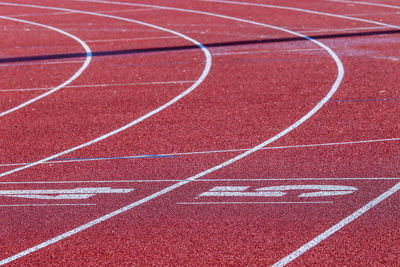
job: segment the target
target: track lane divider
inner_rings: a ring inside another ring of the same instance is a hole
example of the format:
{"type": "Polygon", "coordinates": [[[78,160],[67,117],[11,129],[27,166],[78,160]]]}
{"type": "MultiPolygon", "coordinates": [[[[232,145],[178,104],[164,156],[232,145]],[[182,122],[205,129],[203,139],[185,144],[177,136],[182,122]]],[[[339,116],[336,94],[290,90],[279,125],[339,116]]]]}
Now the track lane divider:
{"type": "Polygon", "coordinates": [[[9,20],[22,23],[29,24],[40,27],[45,28],[58,32],[71,38],[78,42],[84,49],[86,54],[86,58],[83,64],[75,74],[66,81],[50,90],[21,104],[10,109],[6,111],[0,113],[0,118],[15,111],[25,107],[47,96],[56,92],[69,84],[79,77],[89,65],[91,61],[92,57],[92,53],[90,47],[82,40],[74,35],[57,28],[51,26],[38,23],[26,20],[25,20],[3,16],[0,16],[0,19],[9,20]]]}

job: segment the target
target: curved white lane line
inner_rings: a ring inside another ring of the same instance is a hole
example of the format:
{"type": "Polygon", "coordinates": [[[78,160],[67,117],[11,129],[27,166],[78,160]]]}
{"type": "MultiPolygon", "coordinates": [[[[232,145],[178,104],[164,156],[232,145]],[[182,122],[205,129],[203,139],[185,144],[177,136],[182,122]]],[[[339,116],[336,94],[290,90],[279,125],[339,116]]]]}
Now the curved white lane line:
{"type": "MultiPolygon", "coordinates": [[[[302,255],[315,246],[358,218],[359,217],[374,207],[400,190],[400,182],[376,198],[336,224],[313,239],[288,255],[280,260],[271,266],[277,267],[284,266],[288,264],[302,255]]],[[[370,20],[362,19],[339,15],[296,8],[287,7],[252,3],[238,2],[229,1],[221,0],[201,0],[199,1],[214,2],[227,3],[232,4],[254,6],[263,7],[274,8],[297,11],[302,12],[327,16],[340,18],[350,20],[359,21],[383,26],[391,28],[400,29],[400,26],[383,23],[370,20]]]]}
{"type": "Polygon", "coordinates": [[[300,119],[283,131],[255,147],[231,159],[216,166],[184,180],[146,197],[117,210],[107,214],[89,222],[71,230],[37,245],[14,255],[1,261],[0,260],[0,265],[5,264],[31,253],[55,243],[66,238],[76,234],[95,225],[105,221],[117,215],[125,212],[135,207],[154,199],[201,177],[222,168],[235,162],[257,151],[288,133],[302,124],[312,116],[331,98],[338,88],[343,78],[344,72],[343,66],[337,55],[328,47],[320,42],[302,34],[301,34],[285,29],[266,24],[227,16],[213,13],[198,11],[183,9],[171,8],[156,6],[150,6],[152,7],[168,9],[185,12],[194,13],[222,18],[260,26],[274,29],[286,32],[298,36],[302,37],[316,44],[326,50],[334,60],[337,66],[338,72],[337,77],[329,92],[315,107],[300,119]]]}
{"type": "Polygon", "coordinates": [[[282,6],[263,4],[251,3],[245,2],[241,2],[222,0],[198,0],[204,2],[209,2],[222,3],[239,5],[250,6],[264,7],[278,9],[288,10],[312,14],[338,18],[349,20],[362,22],[372,24],[383,26],[390,28],[400,29],[400,26],[393,25],[375,21],[347,16],[335,14],[310,10],[297,8],[282,6]]]}
{"type": "Polygon", "coordinates": [[[29,7],[43,9],[57,10],[102,17],[119,20],[142,25],[170,33],[181,37],[189,41],[199,47],[205,55],[206,61],[204,69],[201,75],[190,87],[180,94],[161,106],[135,120],[115,130],[90,141],[69,149],[21,167],[10,170],[0,174],[1,177],[29,168],[72,152],[101,141],[111,136],[123,131],[148,118],[168,107],[187,95],[200,85],[205,79],[208,74],[211,67],[211,54],[201,43],[185,35],[178,32],[144,22],[126,18],[92,12],[61,8],[32,5],[8,3],[0,2],[0,5],[29,7]]]}
{"type": "Polygon", "coordinates": [[[327,0],[330,2],[336,2],[340,3],[353,4],[366,5],[373,6],[384,7],[394,9],[400,9],[400,6],[396,6],[385,4],[369,2],[356,1],[352,1],[336,0],[327,0]]]}
{"type": "Polygon", "coordinates": [[[6,111],[0,113],[0,117],[15,111],[33,103],[59,90],[69,84],[81,75],[83,71],[87,68],[90,63],[92,57],[92,53],[88,45],[83,41],[77,37],[69,33],[57,28],[47,25],[25,20],[8,17],[4,16],[0,16],[0,19],[9,20],[22,23],[29,24],[36,26],[46,28],[58,32],[71,38],[78,42],[84,49],[86,53],[86,58],[83,64],[75,74],[66,81],[52,89],[44,93],[25,102],[17,106],[6,111]]]}

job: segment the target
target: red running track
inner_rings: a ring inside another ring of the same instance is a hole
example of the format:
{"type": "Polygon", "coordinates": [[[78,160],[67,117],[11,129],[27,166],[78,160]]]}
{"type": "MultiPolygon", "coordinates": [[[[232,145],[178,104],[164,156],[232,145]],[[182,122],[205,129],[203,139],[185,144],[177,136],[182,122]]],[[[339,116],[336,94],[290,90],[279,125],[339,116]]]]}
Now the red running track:
{"type": "Polygon", "coordinates": [[[399,78],[400,6],[394,1],[356,2],[336,1],[206,1],[108,1],[0,1],[1,35],[0,68],[4,78],[0,80],[0,112],[6,111],[40,95],[63,83],[78,72],[87,57],[91,56],[90,64],[70,83],[54,93],[0,118],[1,141],[0,152],[1,264],[20,265],[271,265],[393,265],[400,263],[399,200],[399,78]],[[92,56],[76,40],[59,32],[26,21],[52,27],[77,37],[91,49],[92,56]]]}

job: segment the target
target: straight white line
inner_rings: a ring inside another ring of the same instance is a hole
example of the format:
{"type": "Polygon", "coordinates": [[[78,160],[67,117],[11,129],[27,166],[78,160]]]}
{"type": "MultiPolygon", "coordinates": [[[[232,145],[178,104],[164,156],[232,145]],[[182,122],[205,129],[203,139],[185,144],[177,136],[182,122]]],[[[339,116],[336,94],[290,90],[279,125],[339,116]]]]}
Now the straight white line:
{"type": "Polygon", "coordinates": [[[316,201],[312,202],[179,202],[175,204],[182,205],[216,205],[235,204],[332,204],[335,202],[331,201],[316,201]]]}
{"type": "Polygon", "coordinates": [[[79,43],[84,49],[86,53],[86,58],[83,65],[79,69],[75,74],[66,81],[52,89],[21,104],[17,106],[6,111],[0,113],[0,117],[8,114],[27,106],[61,89],[73,81],[80,76],[90,63],[92,57],[92,53],[88,45],[83,41],[77,37],[69,33],[57,28],[50,26],[30,21],[13,18],[2,16],[0,16],[0,19],[4,19],[22,23],[34,25],[40,27],[49,29],[57,32],[67,36],[73,39],[79,43]]]}
{"type": "MultiPolygon", "coordinates": [[[[62,61],[44,62],[26,63],[16,63],[4,64],[0,64],[0,67],[9,67],[22,66],[39,65],[48,65],[65,64],[81,63],[85,62],[83,60],[80,60],[76,61],[62,61]]],[[[50,87],[49,89],[51,89],[50,87]]]]}
{"type": "Polygon", "coordinates": [[[122,42],[129,41],[146,40],[151,40],[168,39],[175,39],[180,37],[174,36],[161,36],[159,37],[155,37],[137,38],[133,38],[117,39],[113,39],[95,40],[88,40],[85,42],[90,43],[94,43],[111,42],[122,42]]]}
{"type": "MultiPolygon", "coordinates": [[[[326,143],[317,144],[299,145],[283,146],[269,147],[264,147],[259,150],[270,150],[283,149],[302,148],[317,147],[332,146],[347,145],[358,144],[363,144],[379,142],[400,141],[400,138],[389,138],[385,139],[366,140],[358,141],[350,141],[346,142],[326,143]]],[[[227,150],[202,151],[194,152],[183,152],[179,153],[159,154],[156,155],[160,156],[171,156],[194,155],[208,154],[219,153],[226,153],[247,151],[251,149],[231,149],[227,150]]],[[[82,159],[66,160],[48,161],[41,164],[53,164],[75,162],[97,161],[104,160],[115,160],[119,157],[115,157],[115,159],[105,158],[82,159]]],[[[13,166],[20,166],[29,164],[31,163],[9,163],[7,164],[0,164],[0,167],[13,166]]],[[[139,158],[144,155],[135,155],[133,156],[122,156],[119,158],[123,159],[135,158],[139,158]]]]}
{"type": "MultiPolygon", "coordinates": [[[[138,24],[162,31],[168,32],[181,37],[186,40],[191,42],[200,48],[204,54],[206,59],[205,65],[202,73],[195,83],[193,84],[187,89],[166,103],[150,112],[131,122],[113,131],[80,145],[29,164],[4,172],[0,174],[0,178],[43,163],[57,158],[69,153],[91,145],[123,131],[135,125],[161,111],[172,105],[190,93],[200,85],[206,78],[210,70],[212,57],[207,48],[197,41],[185,35],[178,32],[154,25],[131,19],[109,15],[95,13],[95,12],[82,11],[62,8],[48,7],[33,5],[9,3],[0,2],[0,5],[29,7],[43,9],[48,9],[66,11],[82,14],[97,16],[138,24]]],[[[48,92],[42,95],[49,94],[48,92]]]]}
{"type": "Polygon", "coordinates": [[[269,53],[278,53],[296,52],[300,52],[305,51],[303,52],[320,51],[325,51],[324,49],[318,48],[313,49],[307,48],[305,49],[296,49],[278,50],[267,50],[253,51],[255,50],[247,51],[229,52],[220,52],[212,53],[213,56],[217,56],[234,55],[240,55],[244,54],[245,55],[250,54],[269,53]]]}
{"type": "MultiPolygon", "coordinates": [[[[14,260],[41,249],[96,225],[109,219],[117,215],[125,212],[176,189],[199,178],[231,164],[255,152],[287,134],[302,124],[314,115],[318,110],[322,108],[327,101],[332,97],[338,88],[343,78],[344,72],[343,66],[337,55],[328,47],[322,43],[302,34],[278,27],[266,24],[228,16],[207,12],[158,6],[150,5],[123,3],[117,2],[95,1],[101,3],[107,3],[121,5],[130,5],[148,7],[152,7],[205,15],[212,16],[259,26],[279,30],[297,36],[302,37],[325,49],[335,62],[336,64],[338,73],[335,81],[328,93],[323,98],[315,107],[289,127],[264,142],[245,152],[231,159],[195,175],[144,198],[89,222],[62,234],[39,244],[24,251],[18,253],[10,257],[0,261],[0,265],[8,263],[14,260]]],[[[43,161],[51,160],[49,158],[43,161]]]]}
{"type": "MultiPolygon", "coordinates": [[[[236,179],[197,179],[192,182],[257,182],[280,181],[333,181],[342,181],[351,180],[357,181],[394,180],[400,180],[400,177],[386,177],[356,178],[358,177],[330,178],[275,178],[253,179],[244,179],[240,178],[236,179]]],[[[48,181],[16,182],[6,181],[1,183],[0,185],[23,184],[71,184],[94,183],[167,183],[180,182],[185,180],[183,179],[168,179],[162,180],[160,179],[156,180],[152,180],[100,180],[99,181],[93,180],[94,181],[88,180],[84,181],[80,180],[74,181],[48,181]]]]}
{"type": "Polygon", "coordinates": [[[356,181],[363,180],[399,180],[400,178],[400,177],[390,177],[370,178],[355,178],[357,177],[352,178],[348,177],[350,178],[275,178],[255,179],[204,179],[195,180],[198,182],[225,182],[230,181],[234,182],[238,181],[239,182],[243,181],[250,182],[271,181],[310,181],[321,180],[323,181],[328,180],[326,181],[335,180],[358,180],[356,181]]]}
{"type": "Polygon", "coordinates": [[[52,206],[94,206],[97,204],[11,204],[9,205],[0,205],[0,207],[35,207],[52,206]]]}
{"type": "Polygon", "coordinates": [[[366,5],[382,7],[386,7],[392,9],[400,9],[400,6],[389,5],[385,4],[375,3],[370,2],[354,1],[335,0],[334,0],[328,0],[328,2],[333,2],[344,3],[353,4],[366,5]]]}
{"type": "Polygon", "coordinates": [[[351,31],[366,30],[370,30],[385,29],[388,27],[381,26],[379,27],[368,27],[348,28],[330,29],[328,28],[324,29],[320,29],[312,30],[300,31],[303,33],[307,33],[324,32],[336,32],[351,31]]]}
{"type": "Polygon", "coordinates": [[[91,181],[45,181],[25,182],[1,182],[0,185],[13,184],[68,184],[95,183],[166,183],[179,182],[184,180],[178,180],[174,179],[176,180],[111,180],[91,181]]]}
{"type": "MultiPolygon", "coordinates": [[[[82,85],[73,85],[65,86],[65,88],[84,88],[99,87],[103,87],[124,86],[145,85],[149,85],[170,84],[174,84],[193,83],[197,81],[192,81],[188,80],[186,81],[175,81],[155,82],[151,82],[131,83],[111,84],[102,84],[82,85]]],[[[16,89],[0,89],[0,94],[1,92],[20,91],[36,91],[45,90],[49,90],[52,88],[43,87],[45,88],[36,88],[16,89]]]]}
{"type": "Polygon", "coordinates": [[[356,211],[327,230],[293,252],[287,256],[283,258],[271,266],[277,267],[284,266],[297,258],[306,252],[310,249],[314,247],[324,240],[350,223],[374,207],[381,202],[397,192],[400,188],[400,183],[397,184],[384,193],[373,200],[356,211]]]}

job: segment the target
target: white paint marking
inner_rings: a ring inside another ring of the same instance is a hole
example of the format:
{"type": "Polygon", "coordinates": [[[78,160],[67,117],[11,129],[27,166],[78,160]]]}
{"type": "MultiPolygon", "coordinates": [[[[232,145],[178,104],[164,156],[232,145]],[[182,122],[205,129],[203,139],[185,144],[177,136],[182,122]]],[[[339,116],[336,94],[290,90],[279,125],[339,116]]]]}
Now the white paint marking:
{"type": "MultiPolygon", "coordinates": [[[[266,147],[259,149],[262,150],[290,149],[293,148],[303,148],[325,146],[352,145],[353,144],[362,144],[380,142],[396,141],[400,141],[400,138],[388,138],[386,139],[378,139],[372,140],[354,141],[331,143],[314,144],[302,145],[280,146],[272,147],[266,147]]],[[[170,156],[193,155],[205,154],[222,153],[226,153],[246,151],[251,150],[247,148],[248,149],[240,149],[218,150],[209,151],[187,152],[176,153],[164,154],[156,154],[162,156],[170,156]]],[[[78,159],[70,160],[66,160],[48,161],[41,164],[53,164],[75,162],[98,161],[103,160],[115,160],[119,157],[114,157],[113,159],[107,158],[78,159]]],[[[0,164],[0,167],[15,166],[20,166],[29,164],[31,163],[7,163],[5,164],[0,164]]],[[[139,158],[143,158],[143,155],[132,155],[130,156],[120,156],[119,158],[122,159],[139,158]]]]}
{"type": "Polygon", "coordinates": [[[311,30],[301,31],[303,33],[308,33],[325,32],[335,32],[352,31],[369,30],[385,29],[388,27],[384,26],[378,26],[376,27],[357,27],[355,28],[351,27],[347,28],[331,29],[330,28],[320,29],[311,30]]]}
{"type": "Polygon", "coordinates": [[[135,189],[113,189],[109,187],[93,187],[91,188],[79,188],[69,189],[47,190],[0,190],[0,197],[9,197],[20,198],[39,199],[52,200],[75,199],[87,199],[98,194],[114,194],[129,193],[135,189]],[[51,194],[57,194],[54,196],[51,194]]]}
{"type": "MultiPolygon", "coordinates": [[[[336,64],[338,71],[337,77],[328,94],[309,112],[293,124],[281,132],[250,150],[243,153],[214,167],[197,174],[162,190],[130,204],[122,208],[91,221],[87,223],[55,237],[0,261],[0,265],[8,263],[33,252],[76,234],[95,225],[107,220],[119,214],[123,213],[149,201],[167,193],[188,183],[233,163],[257,151],[266,146],[290,132],[306,121],[311,117],[331,98],[338,88],[343,78],[344,72],[343,66],[337,55],[328,47],[320,42],[302,34],[278,27],[266,24],[237,18],[213,13],[191,10],[165,7],[136,4],[113,2],[105,2],[107,3],[123,5],[131,5],[153,7],[164,9],[169,9],[177,11],[200,14],[217,17],[274,29],[286,32],[306,39],[325,49],[334,60],[336,64]]],[[[34,165],[36,165],[59,156],[52,158],[47,158],[34,165]]],[[[106,1],[95,1],[103,3],[106,1]]],[[[84,12],[88,14],[91,12],[84,12]]]]}
{"type": "Polygon", "coordinates": [[[38,195],[1,195],[6,197],[21,198],[33,199],[50,200],[64,200],[69,199],[67,200],[75,199],[73,200],[83,199],[87,199],[95,195],[96,194],[60,194],[56,196],[38,195]]]}
{"type": "Polygon", "coordinates": [[[288,10],[306,13],[326,16],[331,17],[339,18],[343,19],[356,21],[363,22],[370,24],[373,24],[382,26],[390,28],[400,29],[400,26],[393,25],[375,21],[371,20],[364,19],[352,17],[341,15],[329,13],[303,9],[290,7],[273,5],[242,2],[231,1],[221,0],[200,0],[198,1],[208,2],[223,3],[228,4],[241,5],[250,6],[265,7],[269,8],[278,9],[288,10]]]}
{"type": "Polygon", "coordinates": [[[168,39],[174,39],[179,38],[176,36],[162,36],[158,37],[154,37],[138,38],[132,38],[116,39],[112,39],[94,40],[88,40],[85,42],[90,43],[94,43],[111,42],[123,42],[130,41],[147,40],[151,40],[168,39]]]}
{"type": "Polygon", "coordinates": [[[275,53],[280,52],[278,53],[297,52],[302,52],[321,51],[325,51],[324,49],[316,48],[314,49],[308,48],[304,49],[297,49],[277,50],[252,50],[248,51],[228,52],[220,52],[212,53],[213,56],[217,56],[236,55],[242,55],[242,54],[246,55],[250,54],[267,53],[275,53]]]}
{"type": "MultiPolygon", "coordinates": [[[[81,63],[86,62],[82,60],[78,60],[76,61],[59,61],[43,62],[27,63],[29,62],[23,63],[14,63],[4,64],[0,64],[0,67],[7,67],[22,66],[39,65],[50,65],[67,64],[81,63]]],[[[47,89],[52,89],[50,88],[49,88],[47,89]]]]}
{"type": "MultiPolygon", "coordinates": [[[[205,67],[202,73],[195,83],[193,84],[186,90],[163,105],[133,121],[115,130],[90,141],[64,151],[42,159],[32,163],[1,173],[0,178],[43,163],[57,158],[69,153],[91,145],[123,131],[135,125],[161,111],[172,105],[190,93],[204,81],[208,74],[211,67],[211,55],[206,47],[197,41],[189,37],[178,32],[154,25],[131,19],[109,15],[95,13],[95,12],[82,11],[62,8],[48,7],[32,5],[9,3],[0,2],[1,5],[36,8],[43,9],[48,9],[72,12],[82,14],[104,17],[123,21],[138,24],[177,35],[199,47],[204,54],[206,59],[205,67]]],[[[46,95],[50,92],[48,92],[43,95],[46,95]]]]}
{"type": "Polygon", "coordinates": [[[350,194],[354,192],[355,191],[319,191],[317,192],[303,193],[298,196],[299,197],[321,197],[334,196],[350,194]]]}
{"type": "MultiPolygon", "coordinates": [[[[102,84],[82,85],[75,85],[65,86],[65,88],[85,88],[100,87],[104,87],[125,86],[146,85],[172,84],[176,84],[193,83],[197,81],[191,81],[187,80],[189,81],[175,81],[155,82],[151,82],[131,83],[111,84],[102,84]]],[[[16,89],[0,89],[0,92],[21,91],[29,91],[44,90],[48,90],[52,89],[46,87],[44,88],[36,88],[16,89]]]]}
{"type": "Polygon", "coordinates": [[[29,195],[36,194],[34,195],[45,194],[105,194],[124,193],[128,193],[134,190],[135,189],[113,189],[109,187],[91,187],[89,188],[82,188],[66,189],[62,189],[40,190],[0,190],[0,196],[3,195],[21,195],[25,194],[29,195]]]}
{"type": "Polygon", "coordinates": [[[400,6],[396,6],[392,5],[377,3],[367,2],[357,1],[353,1],[335,0],[327,0],[330,2],[346,3],[351,4],[368,5],[372,6],[385,7],[392,9],[400,9],[400,6]]]}
{"type": "MultiPolygon", "coordinates": [[[[54,206],[94,206],[97,204],[11,204],[9,205],[0,205],[0,207],[37,207],[54,206]]],[[[1,261],[0,263],[1,265],[1,261]]]]}
{"type": "Polygon", "coordinates": [[[229,191],[227,192],[232,191],[243,191],[247,190],[250,186],[219,186],[215,187],[208,191],[229,191]]]}
{"type": "MultiPolygon", "coordinates": [[[[348,178],[276,178],[254,179],[199,179],[192,181],[195,182],[252,182],[275,181],[337,181],[349,181],[372,181],[379,180],[377,181],[394,180],[400,180],[400,177],[383,177],[361,178],[354,178],[350,177],[348,178]]],[[[169,183],[180,182],[184,181],[183,179],[163,180],[154,180],[148,179],[150,180],[111,180],[89,181],[84,181],[80,180],[74,181],[44,181],[22,182],[1,182],[1,185],[12,184],[70,184],[93,183],[169,183]]]]}
{"type": "Polygon", "coordinates": [[[286,192],[281,191],[294,190],[324,190],[322,191],[301,194],[297,197],[319,197],[334,196],[341,195],[350,194],[357,190],[357,188],[351,186],[325,185],[285,185],[283,186],[272,186],[259,188],[254,191],[258,192],[242,192],[246,190],[251,186],[218,186],[213,188],[207,192],[201,193],[198,197],[280,197],[286,195],[286,192]]]}
{"type": "Polygon", "coordinates": [[[238,204],[331,204],[334,202],[330,201],[315,201],[309,202],[303,201],[305,202],[179,202],[176,204],[181,205],[218,205],[233,204],[231,205],[238,204]]]}
{"type": "Polygon", "coordinates": [[[0,19],[9,20],[22,23],[34,25],[39,27],[46,28],[58,32],[71,38],[78,42],[84,49],[86,53],[86,58],[83,65],[79,69],[75,74],[66,81],[52,89],[17,106],[6,111],[0,113],[0,117],[8,114],[27,106],[49,95],[54,93],[69,84],[73,81],[80,76],[90,63],[92,57],[92,53],[88,45],[83,41],[77,37],[71,34],[54,27],[30,21],[13,18],[2,16],[0,16],[0,19]]]}
{"type": "Polygon", "coordinates": [[[222,192],[205,192],[200,194],[199,197],[279,197],[285,195],[285,193],[283,192],[237,192],[233,192],[225,191],[227,192],[220,191],[222,192]]]}
{"type": "Polygon", "coordinates": [[[317,245],[321,242],[353,221],[377,205],[381,202],[397,192],[400,188],[400,183],[397,184],[381,195],[376,198],[353,213],[330,228],[307,243],[298,249],[271,266],[278,267],[284,266],[291,262],[306,252],[317,245]]]}
{"type": "Polygon", "coordinates": [[[274,191],[299,190],[322,190],[326,191],[343,190],[357,190],[357,188],[351,186],[333,185],[287,185],[283,186],[276,186],[264,187],[256,189],[256,191],[266,191],[270,190],[274,191]]]}

